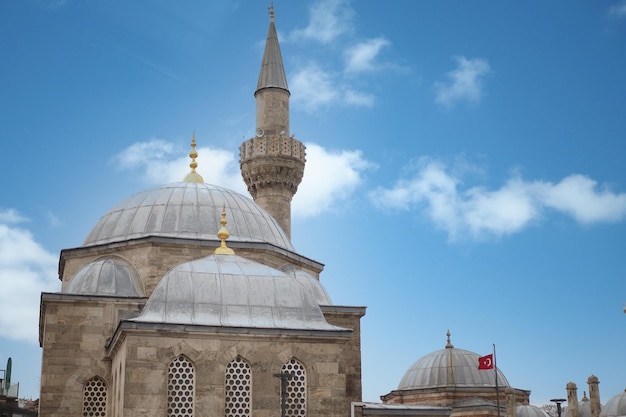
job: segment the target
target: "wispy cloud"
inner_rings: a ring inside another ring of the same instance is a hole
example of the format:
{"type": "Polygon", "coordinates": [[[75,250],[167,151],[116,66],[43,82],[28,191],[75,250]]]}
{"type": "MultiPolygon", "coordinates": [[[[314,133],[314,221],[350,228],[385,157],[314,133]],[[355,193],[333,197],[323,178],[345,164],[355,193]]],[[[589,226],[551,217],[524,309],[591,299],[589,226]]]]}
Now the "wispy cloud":
{"type": "Polygon", "coordinates": [[[435,83],[436,96],[435,100],[437,103],[447,107],[452,107],[461,101],[479,102],[482,97],[483,91],[483,78],[492,71],[487,61],[479,58],[469,59],[462,57],[456,57],[457,67],[446,74],[447,81],[435,83]]]}
{"type": "Polygon", "coordinates": [[[287,42],[301,42],[314,41],[326,45],[318,52],[324,56],[316,61],[311,60],[310,48],[307,44],[308,57],[305,63],[296,68],[290,75],[289,83],[295,108],[313,112],[335,106],[372,107],[376,98],[362,86],[368,86],[368,81],[362,77],[356,81],[356,76],[384,68],[400,68],[380,60],[380,54],[383,49],[390,45],[390,41],[382,36],[369,39],[359,39],[355,33],[354,20],[356,13],[347,0],[322,0],[313,3],[309,10],[309,20],[306,28],[294,30],[285,36],[287,42]]]}
{"type": "Polygon", "coordinates": [[[375,60],[383,48],[389,45],[389,41],[382,37],[378,37],[361,42],[345,51],[346,65],[346,71],[351,73],[369,71],[378,69],[375,60]]]}
{"type": "Polygon", "coordinates": [[[0,223],[7,224],[14,224],[28,221],[28,219],[22,215],[16,210],[11,208],[4,208],[0,207],[0,223]]]}
{"type": "Polygon", "coordinates": [[[617,4],[613,5],[609,8],[609,15],[617,17],[622,18],[626,17],[626,0],[623,0],[617,4]]]}
{"type": "Polygon", "coordinates": [[[16,340],[23,340],[36,343],[38,335],[38,309],[33,307],[39,304],[40,292],[45,291],[58,291],[60,287],[57,273],[57,258],[42,247],[27,229],[15,226],[15,223],[27,220],[15,210],[9,208],[0,210],[0,280],[2,287],[0,294],[0,301],[4,314],[0,314],[0,333],[6,337],[16,340]]]}
{"type": "Polygon", "coordinates": [[[311,5],[309,9],[309,20],[308,24],[305,28],[293,30],[289,35],[287,39],[294,40],[302,40],[300,39],[313,40],[325,44],[331,43],[343,34],[351,32],[353,28],[352,23],[355,15],[354,11],[349,5],[348,0],[322,0],[311,5]]]}
{"type": "Polygon", "coordinates": [[[453,173],[451,169],[441,162],[429,159],[422,159],[413,170],[413,174],[400,180],[391,188],[380,188],[369,194],[372,200],[379,208],[406,210],[423,209],[434,224],[445,231],[451,240],[464,239],[480,239],[484,237],[510,235],[540,221],[549,209],[571,216],[578,222],[584,224],[622,221],[626,216],[626,193],[614,193],[606,186],[599,186],[597,182],[583,175],[570,175],[555,183],[543,181],[528,181],[515,174],[499,188],[491,190],[483,186],[463,187],[462,179],[453,173]]]}
{"type": "MultiPolygon", "coordinates": [[[[292,212],[295,217],[311,217],[332,209],[352,195],[363,180],[363,174],[368,170],[376,168],[374,164],[364,159],[359,150],[328,150],[313,143],[307,143],[307,161],[303,180],[293,201],[292,212]]],[[[173,143],[155,139],[150,141],[136,143],[121,152],[113,159],[118,169],[137,171],[143,178],[148,186],[181,181],[190,170],[188,157],[179,157],[184,151],[178,149],[173,143]]],[[[198,165],[197,172],[203,176],[205,182],[226,187],[248,196],[247,188],[241,176],[238,159],[235,153],[226,150],[201,147],[198,150],[198,165]]]]}

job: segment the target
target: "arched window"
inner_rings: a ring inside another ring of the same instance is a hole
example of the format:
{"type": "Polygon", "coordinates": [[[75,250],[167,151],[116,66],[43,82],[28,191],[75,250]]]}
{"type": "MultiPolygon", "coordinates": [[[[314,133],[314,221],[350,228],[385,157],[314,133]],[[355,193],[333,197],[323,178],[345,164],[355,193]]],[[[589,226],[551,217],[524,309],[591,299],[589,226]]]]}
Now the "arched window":
{"type": "Polygon", "coordinates": [[[82,413],[83,417],[105,417],[107,409],[107,383],[102,378],[95,376],[85,383],[83,390],[83,411],[82,413]]]}
{"type": "Polygon", "coordinates": [[[226,369],[225,382],[225,417],[251,417],[251,372],[250,365],[239,356],[229,363],[226,369]]]}
{"type": "Polygon", "coordinates": [[[289,417],[295,417],[306,416],[306,374],[304,366],[293,357],[291,360],[283,365],[281,369],[281,373],[291,373],[293,376],[287,380],[286,414],[289,417]]]}
{"type": "Polygon", "coordinates": [[[167,401],[167,417],[173,417],[193,416],[194,407],[195,383],[195,371],[193,363],[183,355],[180,355],[170,363],[168,373],[168,383],[167,390],[168,394],[167,401]]]}

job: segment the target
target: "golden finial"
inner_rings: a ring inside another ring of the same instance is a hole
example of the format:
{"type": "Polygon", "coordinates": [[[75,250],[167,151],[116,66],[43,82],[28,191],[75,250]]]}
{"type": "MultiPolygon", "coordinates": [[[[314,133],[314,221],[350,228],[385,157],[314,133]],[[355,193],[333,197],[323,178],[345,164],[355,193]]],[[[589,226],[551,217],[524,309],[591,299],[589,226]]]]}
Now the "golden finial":
{"type": "Polygon", "coordinates": [[[454,346],[452,345],[450,337],[451,335],[450,331],[448,330],[446,334],[447,336],[447,343],[445,347],[446,348],[454,348],[454,346]]]}
{"type": "Polygon", "coordinates": [[[220,238],[221,242],[220,247],[216,248],[214,252],[215,254],[219,254],[234,255],[235,253],[233,249],[229,248],[226,244],[226,240],[229,236],[229,232],[226,228],[227,221],[226,218],[225,205],[223,206],[222,217],[220,221],[221,226],[217,234],[218,238],[220,238]]]}
{"type": "Polygon", "coordinates": [[[200,183],[204,183],[204,180],[201,175],[196,172],[196,169],[198,165],[196,161],[198,154],[196,150],[195,130],[192,135],[191,150],[188,156],[191,158],[191,162],[189,165],[192,171],[186,175],[183,181],[186,182],[200,183]]]}
{"type": "Polygon", "coordinates": [[[270,6],[268,8],[268,12],[270,16],[270,21],[273,22],[274,22],[274,9],[273,0],[270,4],[270,6]]]}

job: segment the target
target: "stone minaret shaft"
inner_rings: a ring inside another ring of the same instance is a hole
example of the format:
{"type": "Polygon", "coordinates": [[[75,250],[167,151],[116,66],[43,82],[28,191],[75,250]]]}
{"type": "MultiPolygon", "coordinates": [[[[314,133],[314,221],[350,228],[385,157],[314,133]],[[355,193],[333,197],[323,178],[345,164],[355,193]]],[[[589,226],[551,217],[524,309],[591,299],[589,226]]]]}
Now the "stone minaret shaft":
{"type": "Polygon", "coordinates": [[[577,385],[573,382],[569,382],[566,384],[567,400],[567,405],[569,412],[570,417],[579,417],[579,411],[577,393],[577,385]]]}
{"type": "Polygon", "coordinates": [[[256,133],[254,137],[245,141],[240,147],[240,165],[243,178],[253,199],[275,219],[291,239],[291,201],[303,177],[305,161],[305,146],[290,134],[289,125],[289,103],[290,93],[288,88],[274,21],[273,9],[270,9],[270,23],[257,88],[255,92],[256,104],[256,133]]]}
{"type": "Polygon", "coordinates": [[[592,417],[598,417],[600,413],[601,409],[600,397],[599,390],[599,379],[594,375],[589,376],[587,381],[589,390],[590,408],[592,417]]]}

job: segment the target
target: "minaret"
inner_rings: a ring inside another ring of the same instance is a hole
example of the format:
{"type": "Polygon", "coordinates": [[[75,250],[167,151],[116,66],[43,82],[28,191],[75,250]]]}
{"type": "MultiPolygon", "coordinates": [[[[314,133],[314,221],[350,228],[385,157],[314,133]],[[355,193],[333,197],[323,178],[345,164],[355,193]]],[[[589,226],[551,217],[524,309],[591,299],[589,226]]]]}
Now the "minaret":
{"type": "Polygon", "coordinates": [[[598,417],[600,413],[601,409],[600,397],[599,390],[599,379],[594,375],[589,376],[587,381],[589,390],[590,406],[591,413],[592,417],[598,417]]]}
{"type": "Polygon", "coordinates": [[[579,417],[579,411],[577,395],[577,385],[573,382],[569,382],[566,384],[567,400],[567,405],[569,412],[570,417],[579,417]]]}
{"type": "Polygon", "coordinates": [[[289,103],[290,93],[288,88],[274,21],[274,9],[270,6],[270,23],[257,88],[254,94],[256,101],[256,132],[254,137],[244,142],[240,147],[240,165],[243,178],[255,202],[265,209],[278,222],[289,238],[291,238],[291,201],[303,177],[305,161],[305,146],[290,133],[289,122],[289,103]]]}

